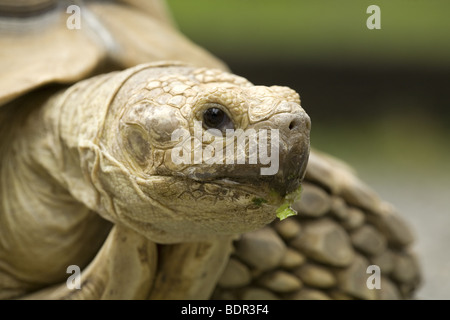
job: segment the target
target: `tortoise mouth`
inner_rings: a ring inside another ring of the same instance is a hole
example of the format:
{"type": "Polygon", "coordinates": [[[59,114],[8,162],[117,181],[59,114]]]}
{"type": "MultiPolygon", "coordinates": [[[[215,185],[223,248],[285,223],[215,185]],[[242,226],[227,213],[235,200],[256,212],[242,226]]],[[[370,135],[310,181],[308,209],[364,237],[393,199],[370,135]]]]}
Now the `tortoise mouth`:
{"type": "Polygon", "coordinates": [[[261,179],[249,179],[230,177],[217,177],[213,179],[191,179],[190,177],[179,175],[160,175],[156,176],[152,176],[150,180],[141,180],[138,184],[140,188],[148,197],[158,201],[160,203],[165,203],[164,207],[169,208],[171,207],[176,210],[183,207],[188,208],[201,206],[206,203],[202,210],[211,211],[215,211],[215,207],[226,207],[227,203],[238,204],[243,209],[255,209],[264,205],[274,206],[278,207],[283,201],[285,195],[281,193],[268,181],[261,179]]]}
{"type": "Polygon", "coordinates": [[[138,210],[129,210],[129,206],[121,212],[119,219],[153,241],[171,243],[182,241],[196,241],[220,235],[231,235],[258,229],[276,219],[276,209],[280,206],[284,199],[269,186],[267,182],[252,183],[222,177],[214,180],[198,181],[186,177],[165,175],[163,176],[152,176],[153,180],[142,180],[137,183],[148,201],[144,201],[138,210]]]}
{"type": "Polygon", "coordinates": [[[262,180],[254,181],[250,181],[244,179],[234,178],[220,178],[212,181],[212,182],[224,187],[228,187],[227,186],[241,190],[241,191],[253,194],[256,197],[263,198],[268,196],[274,189],[269,182],[262,180]]]}
{"type": "Polygon", "coordinates": [[[229,186],[250,188],[253,193],[259,193],[260,188],[276,190],[282,197],[296,190],[300,185],[305,175],[307,165],[309,157],[309,143],[301,143],[281,148],[275,162],[268,165],[258,163],[254,164],[245,163],[241,164],[203,164],[187,167],[175,173],[171,172],[175,176],[201,183],[216,183],[229,186]],[[271,172],[266,174],[269,170],[271,172]]]}
{"type": "Polygon", "coordinates": [[[250,168],[244,168],[240,170],[233,170],[219,175],[216,173],[195,172],[187,175],[181,175],[180,178],[189,180],[195,183],[213,183],[225,186],[243,189],[258,194],[263,193],[267,190],[275,190],[283,197],[295,190],[299,187],[303,179],[306,169],[307,159],[302,159],[289,168],[281,168],[277,174],[268,176],[260,175],[259,172],[250,168]],[[299,162],[303,165],[296,165],[299,162]]]}
{"type": "Polygon", "coordinates": [[[226,190],[230,190],[245,194],[248,196],[262,197],[266,197],[275,189],[269,180],[244,177],[235,177],[221,176],[208,179],[198,179],[198,177],[192,178],[188,177],[188,178],[177,177],[178,179],[183,180],[192,185],[204,190],[207,193],[215,193],[225,195],[220,191],[226,190]]]}

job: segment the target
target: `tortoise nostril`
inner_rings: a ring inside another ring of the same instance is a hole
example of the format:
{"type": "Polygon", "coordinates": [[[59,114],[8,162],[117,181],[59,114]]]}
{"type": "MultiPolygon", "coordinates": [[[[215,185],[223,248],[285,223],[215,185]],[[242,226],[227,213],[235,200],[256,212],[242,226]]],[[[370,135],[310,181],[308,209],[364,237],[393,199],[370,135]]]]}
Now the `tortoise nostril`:
{"type": "Polygon", "coordinates": [[[291,121],[289,125],[289,130],[294,130],[298,125],[299,127],[299,123],[298,119],[295,119],[291,121]]]}

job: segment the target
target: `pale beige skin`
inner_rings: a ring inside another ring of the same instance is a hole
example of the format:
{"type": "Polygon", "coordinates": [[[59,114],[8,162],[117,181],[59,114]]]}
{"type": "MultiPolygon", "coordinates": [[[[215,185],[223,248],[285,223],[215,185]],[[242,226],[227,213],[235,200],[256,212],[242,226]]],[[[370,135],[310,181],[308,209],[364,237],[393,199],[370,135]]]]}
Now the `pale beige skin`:
{"type": "Polygon", "coordinates": [[[155,243],[163,244],[221,239],[260,228],[275,219],[275,211],[286,194],[297,189],[304,174],[309,152],[310,119],[300,105],[299,95],[287,88],[255,86],[243,78],[216,69],[196,68],[171,63],[143,65],[118,73],[102,75],[82,82],[48,99],[40,109],[30,105],[32,110],[11,127],[10,140],[2,149],[2,183],[15,186],[1,189],[0,228],[0,284],[6,297],[48,284],[65,280],[67,266],[73,264],[83,267],[92,259],[111,227],[110,222],[128,227],[155,243]],[[171,133],[178,128],[193,129],[193,120],[201,120],[202,113],[212,105],[220,105],[238,129],[278,129],[280,133],[280,168],[275,176],[260,176],[259,171],[265,165],[221,164],[175,165],[171,160],[171,151],[178,141],[171,141],[171,133]],[[268,199],[267,203],[255,205],[254,198],[268,199]],[[278,196],[271,195],[271,190],[278,190],[278,196]],[[207,172],[207,178],[200,177],[207,172]]]}

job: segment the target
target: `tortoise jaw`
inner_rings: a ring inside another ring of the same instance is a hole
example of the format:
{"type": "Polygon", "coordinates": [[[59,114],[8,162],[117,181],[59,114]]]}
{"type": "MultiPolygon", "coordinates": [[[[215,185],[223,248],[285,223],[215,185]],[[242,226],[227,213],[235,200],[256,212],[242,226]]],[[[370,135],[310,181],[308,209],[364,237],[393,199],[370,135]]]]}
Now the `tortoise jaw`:
{"type": "MultiPolygon", "coordinates": [[[[185,178],[200,183],[216,183],[233,188],[244,188],[253,193],[263,195],[265,189],[270,190],[275,190],[282,198],[298,189],[305,175],[309,156],[309,147],[305,150],[303,147],[300,153],[298,150],[292,150],[285,156],[280,157],[280,166],[276,174],[270,175],[261,175],[261,166],[254,165],[238,166],[222,166],[220,171],[210,168],[201,172],[196,170],[180,175],[185,178]]],[[[297,149],[294,145],[293,149],[297,149]]]]}
{"type": "Polygon", "coordinates": [[[269,201],[268,199],[272,197],[274,188],[268,183],[264,181],[258,180],[259,181],[253,180],[241,180],[237,179],[235,180],[227,178],[223,178],[212,181],[222,186],[232,188],[238,189],[245,192],[249,194],[253,194],[256,198],[265,200],[265,203],[275,204],[278,202],[282,201],[281,197],[275,197],[278,199],[272,199],[269,201]]]}
{"type": "Polygon", "coordinates": [[[309,146],[302,152],[292,152],[288,153],[281,166],[277,174],[272,177],[272,181],[270,183],[273,189],[277,190],[280,194],[283,197],[297,190],[301,184],[306,173],[306,169],[309,157],[309,146]]]}

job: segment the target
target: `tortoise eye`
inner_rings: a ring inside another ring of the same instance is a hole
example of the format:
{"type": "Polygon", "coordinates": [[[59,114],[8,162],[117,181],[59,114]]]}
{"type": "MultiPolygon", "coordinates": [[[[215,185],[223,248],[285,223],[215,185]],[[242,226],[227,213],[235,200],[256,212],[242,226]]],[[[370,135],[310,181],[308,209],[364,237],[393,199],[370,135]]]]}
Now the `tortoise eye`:
{"type": "Polygon", "coordinates": [[[225,131],[227,129],[233,129],[234,127],[233,123],[226,113],[221,109],[217,107],[212,106],[204,111],[203,114],[203,122],[204,126],[208,129],[217,129],[221,131],[225,131]]]}

